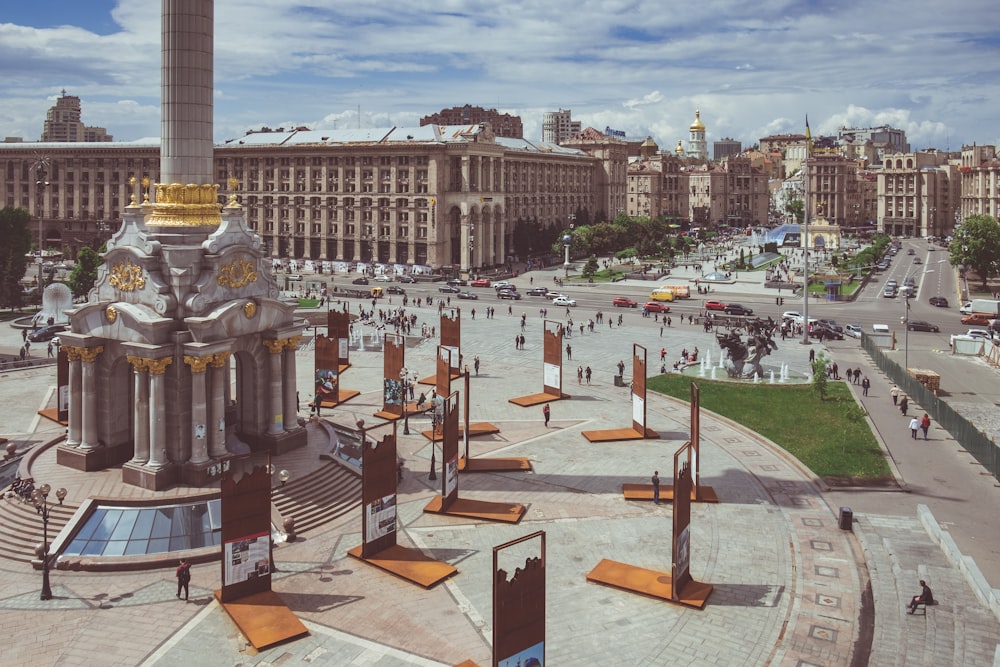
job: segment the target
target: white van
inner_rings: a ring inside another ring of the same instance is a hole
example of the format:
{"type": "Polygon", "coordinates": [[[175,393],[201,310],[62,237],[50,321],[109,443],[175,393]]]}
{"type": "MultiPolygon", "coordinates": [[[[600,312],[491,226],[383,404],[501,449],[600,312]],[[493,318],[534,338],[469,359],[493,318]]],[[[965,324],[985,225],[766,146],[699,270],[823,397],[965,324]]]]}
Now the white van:
{"type": "Polygon", "coordinates": [[[873,324],[872,329],[875,334],[889,334],[890,332],[889,326],[885,324],[873,324]]]}

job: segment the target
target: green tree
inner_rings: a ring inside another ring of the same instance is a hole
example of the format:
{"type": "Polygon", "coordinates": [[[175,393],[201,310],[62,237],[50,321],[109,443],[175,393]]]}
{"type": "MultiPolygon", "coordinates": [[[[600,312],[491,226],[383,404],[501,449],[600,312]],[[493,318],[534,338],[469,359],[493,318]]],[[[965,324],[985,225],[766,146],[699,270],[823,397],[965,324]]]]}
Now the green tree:
{"type": "Polygon", "coordinates": [[[0,307],[15,309],[23,305],[24,292],[20,281],[25,275],[28,262],[27,255],[31,248],[30,215],[28,211],[22,208],[5,207],[0,212],[0,239],[4,239],[0,246],[0,307]]]}
{"type": "Polygon", "coordinates": [[[827,393],[827,383],[828,381],[827,368],[829,361],[825,353],[820,352],[811,363],[812,371],[812,386],[819,396],[821,400],[825,400],[827,393]]]}
{"type": "Polygon", "coordinates": [[[792,217],[795,223],[802,224],[804,221],[804,202],[800,199],[794,199],[786,202],[785,205],[785,212],[792,217]]]}
{"type": "Polygon", "coordinates": [[[588,259],[582,271],[582,276],[589,279],[594,277],[598,271],[599,267],[596,257],[597,256],[591,255],[588,259]]]}
{"type": "Polygon", "coordinates": [[[951,264],[956,266],[965,265],[972,269],[980,278],[983,289],[987,289],[987,282],[989,278],[1000,274],[1000,224],[993,216],[975,215],[967,218],[954,231],[953,240],[949,246],[951,264]]]}
{"type": "Polygon", "coordinates": [[[101,257],[95,251],[88,247],[83,247],[78,255],[77,262],[69,278],[69,285],[74,296],[79,297],[86,296],[96,283],[98,272],[98,268],[102,262],[101,257]]]}

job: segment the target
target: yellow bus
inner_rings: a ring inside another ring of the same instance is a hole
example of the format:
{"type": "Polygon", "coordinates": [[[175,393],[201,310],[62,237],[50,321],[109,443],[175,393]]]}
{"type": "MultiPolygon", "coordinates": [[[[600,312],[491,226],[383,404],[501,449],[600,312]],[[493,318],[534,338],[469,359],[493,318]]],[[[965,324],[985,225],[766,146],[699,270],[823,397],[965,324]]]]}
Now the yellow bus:
{"type": "Polygon", "coordinates": [[[664,285],[659,288],[661,290],[671,290],[675,299],[683,299],[690,298],[690,287],[687,285],[664,285]]]}
{"type": "Polygon", "coordinates": [[[655,289],[650,293],[649,298],[656,301],[674,301],[674,293],[671,288],[660,287],[655,289]]]}

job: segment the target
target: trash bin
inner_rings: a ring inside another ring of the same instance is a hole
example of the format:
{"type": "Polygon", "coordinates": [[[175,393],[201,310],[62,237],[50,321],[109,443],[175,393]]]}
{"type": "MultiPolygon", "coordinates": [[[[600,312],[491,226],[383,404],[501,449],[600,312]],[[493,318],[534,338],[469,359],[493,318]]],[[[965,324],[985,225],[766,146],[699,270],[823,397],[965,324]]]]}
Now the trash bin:
{"type": "Polygon", "coordinates": [[[614,378],[614,385],[617,387],[624,387],[625,385],[622,375],[615,375],[614,378]]]}
{"type": "Polygon", "coordinates": [[[853,515],[852,509],[848,507],[840,507],[839,524],[840,530],[852,531],[853,515]]]}

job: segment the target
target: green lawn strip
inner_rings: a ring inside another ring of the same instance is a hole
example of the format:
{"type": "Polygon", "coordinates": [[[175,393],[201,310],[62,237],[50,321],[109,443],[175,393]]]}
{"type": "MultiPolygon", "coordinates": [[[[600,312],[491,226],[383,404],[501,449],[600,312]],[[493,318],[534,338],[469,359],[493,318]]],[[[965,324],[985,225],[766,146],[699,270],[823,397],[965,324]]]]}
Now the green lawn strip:
{"type": "MultiPolygon", "coordinates": [[[[870,483],[891,478],[888,465],[858,405],[851,396],[845,383],[831,381],[827,386],[828,397],[822,401],[810,385],[780,385],[715,382],[698,379],[702,406],[734,421],[770,439],[794,456],[819,477],[842,483],[846,481],[870,483]]],[[[691,378],[674,374],[651,377],[647,385],[649,389],[684,400],[689,400],[691,378]]]]}
{"type": "Polygon", "coordinates": [[[317,308],[319,304],[319,299],[309,298],[310,299],[303,298],[299,298],[299,308],[317,308]]]}

